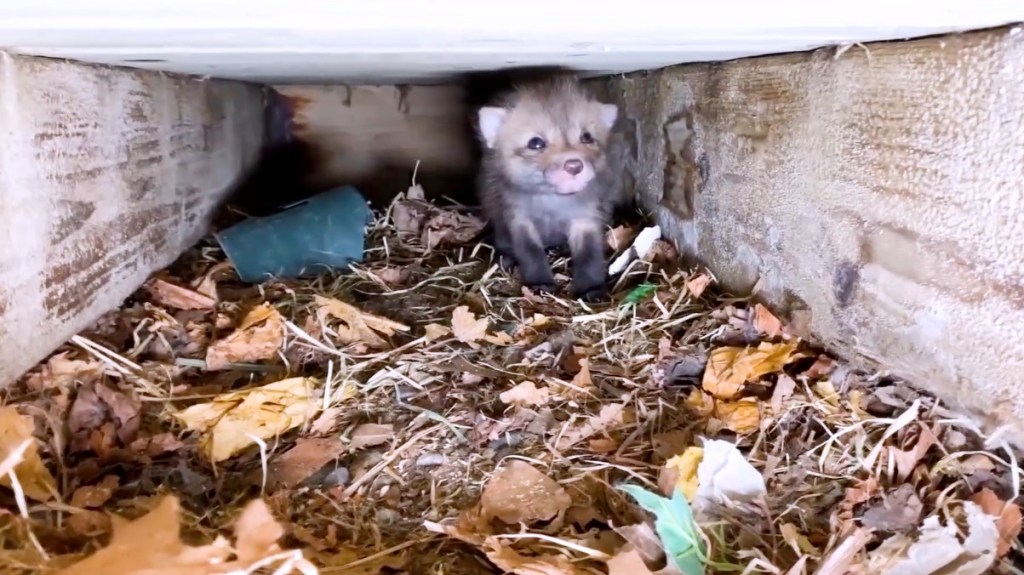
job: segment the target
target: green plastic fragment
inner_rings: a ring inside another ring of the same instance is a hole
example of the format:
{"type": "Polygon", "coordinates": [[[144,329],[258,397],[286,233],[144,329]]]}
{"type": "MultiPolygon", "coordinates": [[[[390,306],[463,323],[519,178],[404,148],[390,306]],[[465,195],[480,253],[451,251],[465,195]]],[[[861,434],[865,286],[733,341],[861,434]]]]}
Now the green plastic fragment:
{"type": "Polygon", "coordinates": [[[690,507],[682,493],[678,488],[674,492],[672,498],[668,499],[637,486],[624,484],[617,487],[633,498],[642,507],[655,515],[655,529],[666,552],[678,569],[686,575],[704,575],[708,558],[704,539],[690,507]]]}

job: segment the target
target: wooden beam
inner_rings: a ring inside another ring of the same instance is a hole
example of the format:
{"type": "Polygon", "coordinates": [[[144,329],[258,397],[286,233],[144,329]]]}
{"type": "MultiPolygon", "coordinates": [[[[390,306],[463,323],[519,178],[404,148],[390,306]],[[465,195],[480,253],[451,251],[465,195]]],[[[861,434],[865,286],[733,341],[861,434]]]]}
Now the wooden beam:
{"type": "Polygon", "coordinates": [[[744,292],[759,284],[760,296],[800,327],[842,355],[914,382],[965,409],[988,430],[1006,424],[1019,444],[1024,444],[1024,222],[1024,33],[1015,27],[904,42],[886,43],[668,69],[656,74],[609,81],[607,88],[620,96],[637,127],[636,160],[625,168],[634,174],[642,197],[684,251],[706,262],[727,287],[744,292]]]}

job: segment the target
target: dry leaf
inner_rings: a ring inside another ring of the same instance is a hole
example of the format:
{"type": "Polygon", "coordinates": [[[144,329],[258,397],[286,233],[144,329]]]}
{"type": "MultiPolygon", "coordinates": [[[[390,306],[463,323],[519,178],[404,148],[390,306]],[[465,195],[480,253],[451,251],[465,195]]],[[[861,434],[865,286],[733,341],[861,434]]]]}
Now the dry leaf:
{"type": "Polygon", "coordinates": [[[824,558],[815,575],[847,575],[854,565],[854,561],[863,549],[871,539],[871,533],[865,529],[859,528],[844,539],[844,540],[824,558]]]}
{"type": "Polygon", "coordinates": [[[215,300],[208,296],[186,288],[168,282],[161,279],[155,279],[148,284],[147,288],[156,302],[164,306],[184,310],[206,310],[214,308],[216,304],[215,300]]]}
{"type": "Polygon", "coordinates": [[[665,463],[665,467],[672,470],[676,473],[676,483],[675,487],[682,491],[688,501],[693,501],[698,488],[698,480],[697,471],[700,463],[703,458],[703,448],[696,446],[690,446],[682,454],[674,456],[665,463]]]}
{"type": "Polygon", "coordinates": [[[269,463],[267,473],[267,484],[272,490],[296,487],[345,452],[346,448],[339,438],[335,437],[317,438],[304,437],[298,439],[292,448],[279,455],[272,457],[269,463]]]}
{"type": "Polygon", "coordinates": [[[406,269],[393,266],[387,266],[385,267],[374,271],[374,273],[384,284],[392,285],[401,283],[404,279],[406,269]]]}
{"type": "Polygon", "coordinates": [[[214,343],[207,349],[206,362],[207,370],[219,370],[227,368],[231,363],[242,363],[259,361],[274,357],[283,344],[284,338],[284,320],[277,311],[265,303],[251,311],[243,319],[237,329],[226,337],[214,343]]]}
{"type": "Polygon", "coordinates": [[[783,330],[781,321],[764,306],[758,302],[754,309],[754,326],[757,331],[766,335],[772,338],[780,336],[783,330]]]}
{"type": "Polygon", "coordinates": [[[113,475],[108,475],[103,478],[99,484],[90,486],[84,486],[76,489],[72,496],[70,503],[73,507],[88,508],[99,508],[111,498],[115,490],[119,485],[119,480],[117,476],[113,475]]]}
{"type": "Polygon", "coordinates": [[[354,450],[366,447],[380,445],[392,439],[395,436],[393,424],[382,424],[368,423],[357,426],[352,432],[349,448],[354,450]]]}
{"type": "Polygon", "coordinates": [[[774,390],[770,401],[773,414],[777,416],[781,414],[785,404],[795,391],[797,383],[794,379],[786,374],[783,373],[778,376],[774,390]]]}
{"type": "Polygon", "coordinates": [[[623,423],[623,417],[624,405],[614,403],[603,406],[598,415],[592,416],[578,428],[569,430],[558,439],[557,446],[558,450],[564,450],[569,448],[581,441],[599,433],[603,433],[612,427],[623,423]]]}
{"type": "Polygon", "coordinates": [[[620,225],[607,231],[606,236],[606,240],[610,248],[616,251],[629,247],[632,243],[637,234],[637,230],[629,227],[620,225]]]}
{"type": "Polygon", "coordinates": [[[338,420],[344,411],[341,407],[335,406],[322,411],[311,424],[309,433],[313,436],[322,436],[331,433],[338,426],[338,420]]]}
{"type": "Polygon", "coordinates": [[[503,403],[511,405],[516,405],[537,406],[546,404],[550,399],[550,391],[546,388],[537,388],[535,384],[531,381],[525,381],[500,394],[499,398],[503,403]]]}
{"type": "Polygon", "coordinates": [[[997,550],[997,557],[1002,557],[1006,555],[1021,532],[1022,522],[1022,515],[1021,508],[1015,503],[1002,501],[992,490],[985,488],[972,497],[972,501],[978,505],[987,514],[996,518],[996,524],[1000,538],[997,550]]]}
{"type": "MultiPolygon", "coordinates": [[[[28,445],[21,454],[21,460],[14,468],[14,472],[26,496],[37,501],[45,502],[52,499],[57,489],[56,481],[44,464],[39,453],[38,445],[33,435],[34,425],[32,417],[20,414],[13,406],[0,407],[0,462],[4,462],[28,440],[28,445]]],[[[10,488],[12,483],[9,473],[2,473],[0,477],[0,485],[10,488]]]]}
{"type": "Polygon", "coordinates": [[[503,346],[511,344],[514,341],[511,335],[503,331],[499,331],[484,336],[484,340],[493,345],[503,346]]]}
{"type": "Polygon", "coordinates": [[[711,416],[714,412],[715,406],[715,402],[714,397],[700,389],[694,388],[687,397],[684,403],[693,413],[699,417],[704,418],[711,416]]]}
{"type": "Polygon", "coordinates": [[[380,333],[386,336],[391,336],[398,332],[408,332],[410,327],[383,317],[364,312],[351,305],[336,299],[319,296],[315,296],[315,302],[323,311],[340,320],[346,325],[337,328],[338,338],[343,344],[363,343],[375,348],[387,347],[387,342],[376,333],[380,333]]]}
{"type": "Polygon", "coordinates": [[[882,500],[865,510],[861,518],[861,522],[864,526],[874,530],[890,532],[907,532],[917,527],[923,510],[923,505],[911,484],[903,484],[894,491],[885,495],[882,500]]]}
{"type": "Polygon", "coordinates": [[[191,429],[205,433],[200,444],[205,455],[213,462],[222,461],[255,444],[250,435],[263,439],[269,439],[305,423],[316,413],[317,405],[311,394],[311,388],[320,382],[311,378],[295,377],[251,389],[221,394],[208,403],[196,404],[174,415],[191,429]]]}
{"type": "Polygon", "coordinates": [[[694,298],[699,298],[706,289],[711,284],[711,278],[705,274],[701,274],[686,282],[686,286],[688,290],[694,298]]]}
{"type": "Polygon", "coordinates": [[[652,575],[652,571],[648,567],[640,553],[631,545],[627,544],[614,556],[607,561],[608,571],[608,575],[652,575]]]}
{"type": "Polygon", "coordinates": [[[579,364],[580,368],[578,373],[573,378],[572,385],[581,390],[587,390],[593,386],[592,376],[589,367],[589,360],[585,358],[579,358],[579,364]]]}
{"type": "Polygon", "coordinates": [[[455,211],[433,208],[433,212],[424,223],[421,238],[421,244],[429,249],[442,245],[449,245],[466,243],[478,235],[484,226],[483,222],[473,216],[459,213],[455,211]]]}
{"type": "Polygon", "coordinates": [[[834,371],[837,365],[833,359],[825,355],[820,355],[814,363],[803,374],[812,379],[817,379],[828,375],[834,371]]]}
{"type": "Polygon", "coordinates": [[[530,523],[550,520],[567,510],[572,502],[571,497],[560,485],[526,462],[519,460],[513,460],[490,479],[484,489],[480,501],[481,516],[486,520],[497,518],[507,524],[530,523]]]}
{"type": "Polygon", "coordinates": [[[484,544],[484,551],[489,560],[506,573],[513,573],[517,575],[590,575],[590,572],[576,566],[567,556],[560,554],[547,554],[529,557],[521,555],[513,549],[510,544],[503,543],[500,539],[493,537],[488,537],[484,544]]]}
{"type": "Polygon", "coordinates": [[[721,347],[711,351],[703,378],[702,387],[720,399],[731,399],[738,396],[744,384],[753,382],[765,375],[781,371],[785,365],[799,359],[803,355],[796,353],[797,343],[793,342],[774,344],[762,341],[756,348],[746,347],[721,347]]]}
{"type": "Polygon", "coordinates": [[[744,398],[733,402],[720,401],[715,403],[715,416],[718,420],[722,421],[726,428],[738,434],[748,434],[760,430],[760,413],[759,402],[753,398],[744,398]]]}
{"type": "Polygon", "coordinates": [[[474,313],[470,311],[468,306],[463,305],[454,309],[452,316],[452,334],[461,342],[466,343],[475,349],[479,348],[477,341],[484,338],[487,334],[488,322],[487,318],[483,318],[477,319],[474,313]]]}
{"type": "Polygon", "coordinates": [[[448,327],[434,323],[424,326],[426,340],[430,342],[438,340],[449,335],[451,331],[448,327]]]}
{"type": "Polygon", "coordinates": [[[58,575],[210,575],[246,572],[256,563],[265,561],[267,566],[282,566],[281,573],[293,573],[297,570],[307,575],[315,575],[318,571],[297,552],[284,552],[275,543],[285,531],[272,517],[265,503],[259,500],[251,501],[243,511],[235,526],[236,542],[234,546],[221,537],[208,545],[195,547],[186,545],[180,539],[179,501],[174,497],[164,497],[154,510],[131,522],[120,520],[113,523],[113,533],[108,545],[85,559],[59,572],[58,575]]]}
{"type": "Polygon", "coordinates": [[[66,389],[73,387],[77,383],[88,383],[97,379],[103,374],[104,366],[100,361],[87,360],[89,361],[68,359],[69,352],[61,352],[50,357],[44,365],[39,373],[35,373],[29,376],[27,384],[30,389],[37,390],[57,388],[66,389]]]}
{"type": "Polygon", "coordinates": [[[898,475],[897,476],[899,480],[907,479],[932,446],[938,444],[938,439],[934,431],[925,425],[919,424],[920,434],[917,443],[910,450],[902,450],[891,448],[889,453],[896,463],[898,475]]]}

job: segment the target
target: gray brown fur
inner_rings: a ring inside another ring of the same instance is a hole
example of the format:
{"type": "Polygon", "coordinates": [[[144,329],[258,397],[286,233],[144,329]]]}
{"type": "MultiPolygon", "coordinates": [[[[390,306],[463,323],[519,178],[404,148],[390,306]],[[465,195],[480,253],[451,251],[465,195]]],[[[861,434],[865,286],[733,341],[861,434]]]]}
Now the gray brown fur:
{"type": "Polygon", "coordinates": [[[539,82],[521,85],[496,101],[493,106],[482,108],[478,118],[478,134],[485,149],[478,181],[478,192],[481,205],[495,231],[495,246],[506,269],[517,266],[523,284],[540,291],[554,291],[554,279],[546,254],[547,249],[568,247],[571,255],[572,279],[571,295],[589,300],[602,299],[607,296],[607,286],[604,232],[617,198],[616,180],[610,172],[607,149],[618,112],[616,107],[596,101],[572,75],[558,75],[539,82]],[[541,137],[547,145],[541,150],[531,149],[528,144],[533,137],[541,137]],[[584,131],[590,134],[592,142],[581,141],[584,131]],[[583,186],[581,178],[592,173],[592,179],[583,186]],[[577,174],[572,171],[581,165],[585,167],[577,174]],[[558,188],[577,191],[559,193],[558,188]]]}

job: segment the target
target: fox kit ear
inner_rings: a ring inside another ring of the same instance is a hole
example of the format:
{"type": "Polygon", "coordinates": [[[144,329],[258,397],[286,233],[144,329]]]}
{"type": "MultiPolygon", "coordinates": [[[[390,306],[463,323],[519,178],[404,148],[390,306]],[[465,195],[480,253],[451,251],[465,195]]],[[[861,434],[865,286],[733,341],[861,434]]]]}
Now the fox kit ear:
{"type": "Polygon", "coordinates": [[[604,126],[609,129],[613,126],[618,116],[619,111],[617,105],[613,104],[601,104],[601,121],[604,126]]]}
{"type": "Polygon", "coordinates": [[[496,141],[498,132],[506,116],[506,109],[499,107],[482,107],[478,113],[478,121],[480,134],[488,148],[493,148],[496,141]]]}

